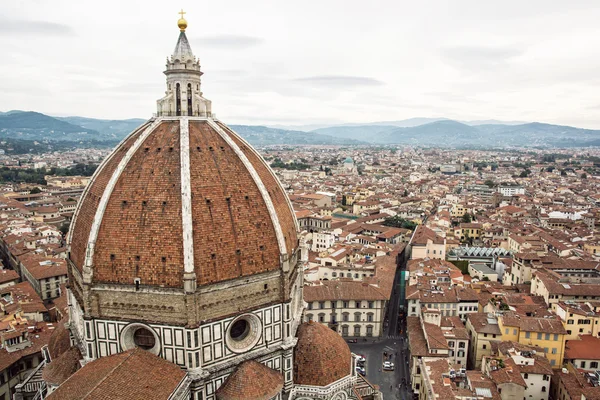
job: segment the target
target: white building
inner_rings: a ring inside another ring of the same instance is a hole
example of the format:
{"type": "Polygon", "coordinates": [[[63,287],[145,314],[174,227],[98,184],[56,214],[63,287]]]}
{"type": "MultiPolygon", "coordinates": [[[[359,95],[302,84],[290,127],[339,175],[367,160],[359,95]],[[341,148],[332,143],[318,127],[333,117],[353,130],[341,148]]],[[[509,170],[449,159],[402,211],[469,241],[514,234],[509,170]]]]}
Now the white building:
{"type": "Polygon", "coordinates": [[[517,195],[524,195],[525,191],[524,187],[520,186],[499,186],[496,190],[504,196],[505,196],[509,197],[517,195]]]}

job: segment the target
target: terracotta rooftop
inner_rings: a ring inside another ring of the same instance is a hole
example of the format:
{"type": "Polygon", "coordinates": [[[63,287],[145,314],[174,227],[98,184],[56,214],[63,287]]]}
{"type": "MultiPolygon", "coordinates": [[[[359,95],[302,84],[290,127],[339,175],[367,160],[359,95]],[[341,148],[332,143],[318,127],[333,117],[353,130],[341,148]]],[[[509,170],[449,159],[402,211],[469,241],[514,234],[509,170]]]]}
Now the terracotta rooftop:
{"type": "Polygon", "coordinates": [[[55,391],[48,396],[47,400],[129,400],[168,399],[184,378],[186,374],[180,367],[144,350],[135,349],[105,357],[102,357],[87,364],[72,375],[55,391]]]}
{"type": "Polygon", "coordinates": [[[282,374],[260,363],[251,360],[244,362],[237,366],[235,370],[219,388],[216,393],[217,400],[270,400],[282,391],[284,379],[282,374]]]}
{"type": "MultiPolygon", "coordinates": [[[[82,196],[70,233],[71,259],[77,268],[82,271],[93,221],[96,217],[100,201],[111,179],[116,179],[98,228],[93,255],[93,278],[95,282],[133,284],[134,277],[141,277],[141,284],[177,288],[183,286],[184,248],[182,213],[182,181],[180,121],[166,121],[158,123],[128,160],[125,155],[146,129],[146,125],[134,132],[106,159],[82,196]],[[116,170],[121,160],[123,169],[116,170]]],[[[218,128],[208,122],[191,120],[189,124],[189,163],[191,208],[193,264],[199,286],[279,269],[281,253],[291,255],[298,245],[295,218],[285,193],[274,174],[258,153],[225,125],[217,122],[218,128]]]]}
{"type": "Polygon", "coordinates": [[[596,360],[600,360],[600,338],[589,335],[580,335],[578,340],[570,340],[566,342],[564,356],[565,360],[585,359],[596,360]]]}
{"type": "Polygon", "coordinates": [[[338,333],[319,323],[306,322],[300,325],[297,332],[298,341],[294,351],[294,383],[302,385],[321,386],[326,386],[352,373],[351,368],[352,363],[350,349],[344,340],[338,333]]]}
{"type": "Polygon", "coordinates": [[[62,353],[59,357],[52,359],[51,363],[45,366],[42,372],[43,379],[48,383],[55,385],[60,385],[80,368],[80,360],[82,357],[78,347],[71,347],[66,352],[62,353]]]}

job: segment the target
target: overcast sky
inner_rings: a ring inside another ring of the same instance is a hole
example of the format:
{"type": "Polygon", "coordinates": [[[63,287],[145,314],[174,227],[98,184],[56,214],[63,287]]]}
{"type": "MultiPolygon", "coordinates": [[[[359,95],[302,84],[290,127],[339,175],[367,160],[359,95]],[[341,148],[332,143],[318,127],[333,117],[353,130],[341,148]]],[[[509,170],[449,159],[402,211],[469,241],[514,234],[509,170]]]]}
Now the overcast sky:
{"type": "Polygon", "coordinates": [[[213,100],[213,110],[225,123],[270,124],[299,124],[382,121],[419,117],[445,117],[464,120],[489,119],[537,121],[600,129],[600,0],[530,0],[506,1],[459,0],[437,1],[274,0],[164,1],[105,0],[101,1],[47,0],[3,1],[0,16],[0,94],[0,110],[23,109],[58,115],[76,115],[103,118],[148,118],[155,109],[155,101],[165,94],[164,60],[173,50],[178,36],[177,13],[182,6],[189,24],[187,32],[193,51],[202,61],[204,97],[213,100]]]}

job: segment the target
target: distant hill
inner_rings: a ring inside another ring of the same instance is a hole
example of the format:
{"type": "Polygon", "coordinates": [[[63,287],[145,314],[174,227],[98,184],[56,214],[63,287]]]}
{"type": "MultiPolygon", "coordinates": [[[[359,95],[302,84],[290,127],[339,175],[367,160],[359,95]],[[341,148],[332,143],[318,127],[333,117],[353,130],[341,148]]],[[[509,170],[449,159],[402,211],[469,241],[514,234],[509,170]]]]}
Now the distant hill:
{"type": "Polygon", "coordinates": [[[364,141],[355,140],[351,138],[339,138],[312,132],[295,131],[271,128],[263,126],[231,125],[231,128],[254,146],[261,146],[281,144],[294,145],[351,145],[370,144],[364,141]]]}
{"type": "Polygon", "coordinates": [[[402,144],[424,146],[463,147],[477,147],[481,148],[490,147],[520,146],[563,147],[578,147],[597,146],[600,139],[600,130],[592,130],[563,126],[539,123],[529,123],[516,125],[494,124],[471,125],[451,120],[441,120],[413,127],[395,127],[375,125],[354,127],[346,127],[342,126],[319,129],[313,132],[330,135],[342,138],[349,138],[368,141],[375,144],[402,144]]]}
{"type": "Polygon", "coordinates": [[[65,140],[69,141],[90,140],[98,139],[99,133],[93,129],[89,129],[63,121],[57,119],[40,113],[29,111],[22,112],[14,111],[0,115],[0,137],[4,137],[27,140],[65,140]]]}
{"type": "MultiPolygon", "coordinates": [[[[281,129],[264,126],[244,125],[235,125],[231,127],[254,146],[278,145],[331,145],[402,144],[420,146],[491,148],[516,146],[523,147],[531,146],[548,147],[587,147],[600,145],[600,130],[593,130],[534,122],[530,123],[502,122],[498,123],[494,120],[461,122],[443,118],[414,118],[406,120],[367,124],[346,124],[337,126],[323,127],[308,132],[300,130],[281,129]]],[[[144,119],[108,120],[79,117],[52,117],[38,112],[13,110],[8,112],[0,113],[0,138],[45,142],[65,141],[84,146],[110,145],[118,142],[143,123],[144,119]]]]}
{"type": "Polygon", "coordinates": [[[116,140],[121,140],[147,120],[141,119],[110,120],[97,119],[73,116],[74,117],[57,117],[57,119],[88,129],[92,129],[116,140]]]}

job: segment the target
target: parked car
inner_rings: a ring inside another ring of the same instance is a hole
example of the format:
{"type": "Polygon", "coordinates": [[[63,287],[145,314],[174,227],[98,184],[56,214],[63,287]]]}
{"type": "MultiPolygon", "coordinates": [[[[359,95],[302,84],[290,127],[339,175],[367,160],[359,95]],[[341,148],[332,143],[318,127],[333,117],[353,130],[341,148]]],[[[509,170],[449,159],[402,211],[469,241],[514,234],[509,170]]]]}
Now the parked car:
{"type": "Polygon", "coordinates": [[[356,368],[356,372],[361,375],[364,376],[366,375],[366,371],[364,367],[357,366],[356,368]]]}
{"type": "Polygon", "coordinates": [[[348,338],[347,343],[357,343],[357,339],[349,339],[348,338]]]}
{"type": "Polygon", "coordinates": [[[357,362],[364,363],[366,361],[365,357],[359,354],[355,355],[355,358],[357,362]]]}
{"type": "Polygon", "coordinates": [[[394,363],[393,363],[389,361],[384,361],[383,365],[383,369],[393,371],[394,369],[394,363]]]}

